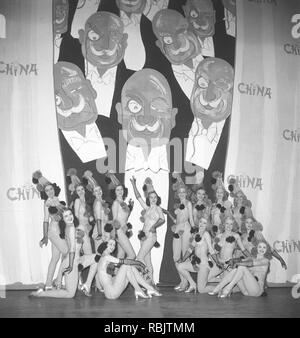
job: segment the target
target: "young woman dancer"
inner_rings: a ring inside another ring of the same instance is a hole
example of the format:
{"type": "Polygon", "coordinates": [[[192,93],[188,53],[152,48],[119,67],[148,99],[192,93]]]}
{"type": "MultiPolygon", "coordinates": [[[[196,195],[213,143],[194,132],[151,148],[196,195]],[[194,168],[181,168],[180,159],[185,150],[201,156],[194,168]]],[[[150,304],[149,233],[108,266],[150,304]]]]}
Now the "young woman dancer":
{"type": "Polygon", "coordinates": [[[90,265],[93,269],[97,269],[97,264],[95,260],[95,255],[83,256],[80,257],[80,252],[82,245],[82,238],[84,235],[83,231],[75,227],[77,224],[71,209],[67,209],[63,211],[62,220],[60,220],[60,234],[62,238],[65,238],[68,245],[69,250],[69,254],[65,256],[61,266],[62,272],[65,276],[65,289],[51,290],[43,291],[45,290],[40,289],[30,294],[35,297],[68,298],[74,298],[78,285],[79,277],[78,265],[82,263],[82,266],[86,267],[90,265]]]}
{"type": "Polygon", "coordinates": [[[196,224],[202,216],[203,217],[209,217],[212,203],[211,202],[207,197],[206,191],[205,190],[203,186],[196,186],[198,187],[194,187],[193,202],[193,215],[194,223],[196,224]]]}
{"type": "Polygon", "coordinates": [[[136,180],[133,176],[130,181],[131,181],[134,190],[135,196],[141,205],[143,209],[142,215],[143,213],[144,225],[142,231],[140,234],[140,242],[141,246],[139,251],[137,255],[137,260],[141,261],[146,264],[147,268],[149,272],[149,277],[152,284],[154,284],[153,277],[153,267],[151,259],[151,251],[153,247],[157,241],[157,228],[165,223],[165,218],[162,210],[160,206],[161,202],[160,198],[154,190],[152,182],[150,178],[146,178],[143,190],[146,195],[146,201],[143,200],[138,190],[136,184],[136,180]]]}
{"type": "Polygon", "coordinates": [[[136,255],[129,239],[126,234],[128,230],[127,223],[129,217],[134,204],[131,199],[128,206],[125,202],[126,196],[127,198],[128,191],[123,184],[122,185],[113,173],[107,173],[107,183],[109,183],[109,190],[111,190],[111,196],[113,200],[112,209],[113,220],[112,224],[113,224],[116,232],[116,236],[118,244],[117,247],[118,252],[117,254],[118,258],[124,258],[125,256],[129,259],[135,259],[136,255]]]}
{"type": "Polygon", "coordinates": [[[247,296],[258,297],[263,295],[266,278],[269,268],[271,256],[271,253],[266,242],[260,241],[257,245],[256,250],[256,254],[253,255],[253,257],[249,257],[240,262],[236,263],[236,264],[233,270],[229,272],[210,294],[211,295],[217,295],[222,298],[224,298],[230,295],[235,285],[237,285],[243,295],[247,296]]]}
{"type": "Polygon", "coordinates": [[[218,227],[219,228],[224,218],[231,215],[231,211],[232,205],[228,198],[229,195],[224,186],[222,178],[222,173],[218,172],[215,172],[211,175],[213,176],[212,181],[212,188],[215,192],[215,201],[212,206],[211,210],[211,214],[212,226],[218,227]]]}
{"type": "MultiPolygon", "coordinates": [[[[195,226],[193,218],[193,211],[192,204],[187,198],[188,190],[181,178],[179,174],[173,174],[173,178],[177,181],[173,185],[173,190],[175,190],[175,199],[180,203],[175,203],[174,207],[176,216],[176,224],[174,224],[172,228],[173,233],[173,258],[176,268],[178,263],[189,248],[191,235],[191,229],[195,229],[195,226]]],[[[181,278],[180,284],[175,287],[175,291],[184,288],[184,282],[181,278]]]]}
{"type": "MultiPolygon", "coordinates": [[[[243,244],[247,251],[251,253],[251,252],[255,246],[258,241],[263,241],[267,243],[268,243],[265,239],[262,233],[263,227],[260,223],[259,223],[252,217],[247,217],[243,223],[242,222],[241,231],[242,232],[241,239],[243,244]]],[[[271,251],[272,256],[276,258],[280,263],[282,267],[282,268],[287,269],[287,266],[284,260],[279,254],[276,250],[269,245],[269,247],[271,251]]]]}
{"type": "Polygon", "coordinates": [[[115,241],[111,239],[107,242],[102,243],[98,248],[98,252],[101,256],[98,266],[98,275],[101,285],[103,286],[105,297],[109,299],[118,299],[129,283],[134,287],[136,300],[138,297],[145,298],[150,298],[153,296],[161,296],[161,294],[145,281],[138,270],[142,271],[145,269],[145,265],[137,260],[125,259],[119,259],[112,256],[111,254],[115,249],[115,241]],[[121,266],[115,276],[113,277],[110,272],[113,265],[121,266]],[[146,295],[142,290],[140,285],[148,291],[146,295]]]}
{"type": "Polygon", "coordinates": [[[68,246],[65,240],[60,238],[59,233],[59,228],[58,223],[60,219],[59,212],[65,206],[59,202],[58,196],[61,189],[54,183],[50,183],[45,177],[43,177],[41,171],[36,171],[33,175],[33,183],[37,184],[37,189],[39,190],[42,200],[44,200],[44,212],[43,233],[43,237],[39,244],[41,247],[48,244],[49,239],[51,243],[51,258],[48,269],[46,282],[45,286],[45,290],[51,290],[52,288],[53,279],[57,264],[62,256],[68,254],[68,246]]]}
{"type": "Polygon", "coordinates": [[[202,216],[195,223],[199,228],[198,232],[195,236],[188,250],[185,254],[181,262],[176,265],[177,269],[181,277],[183,287],[178,290],[181,291],[185,290],[186,293],[195,292],[197,289],[199,293],[206,293],[212,290],[215,287],[207,286],[208,278],[209,273],[213,263],[208,260],[208,256],[209,254],[218,265],[217,256],[212,246],[212,240],[210,234],[208,230],[210,227],[209,222],[207,217],[202,216]],[[189,272],[197,272],[197,285],[194,281],[189,272]],[[189,288],[186,290],[187,282],[189,282],[189,288]]]}

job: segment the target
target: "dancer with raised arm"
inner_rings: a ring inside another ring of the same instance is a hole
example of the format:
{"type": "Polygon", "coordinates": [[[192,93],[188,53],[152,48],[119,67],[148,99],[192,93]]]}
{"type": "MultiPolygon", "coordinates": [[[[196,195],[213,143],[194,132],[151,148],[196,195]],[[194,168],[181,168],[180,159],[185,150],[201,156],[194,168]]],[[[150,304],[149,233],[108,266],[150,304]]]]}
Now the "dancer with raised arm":
{"type": "Polygon", "coordinates": [[[107,242],[102,243],[98,248],[98,252],[101,256],[98,266],[98,274],[101,285],[103,286],[105,297],[109,299],[118,299],[129,283],[134,287],[136,300],[138,297],[145,298],[150,298],[153,296],[161,296],[161,294],[145,281],[138,270],[142,271],[146,268],[143,263],[136,260],[128,259],[119,259],[110,255],[115,249],[115,241],[111,239],[107,242]],[[117,273],[113,277],[114,266],[120,266],[117,273]],[[142,290],[140,285],[147,290],[147,295],[142,290]]]}
{"type": "Polygon", "coordinates": [[[111,198],[113,199],[112,210],[113,220],[112,224],[114,227],[116,232],[118,245],[117,246],[118,252],[117,254],[118,258],[122,258],[135,259],[136,255],[129,239],[127,235],[131,227],[131,223],[127,223],[133,206],[133,201],[129,200],[128,206],[125,201],[127,196],[128,192],[127,188],[122,184],[120,182],[114,174],[110,172],[106,174],[106,180],[109,185],[108,188],[111,192],[111,198]]]}
{"type": "Polygon", "coordinates": [[[212,242],[210,234],[208,230],[210,226],[209,221],[207,217],[201,216],[195,223],[198,228],[198,232],[195,236],[189,248],[185,254],[181,262],[176,265],[177,269],[180,275],[182,280],[186,282],[179,291],[185,290],[186,293],[196,292],[198,290],[199,293],[206,293],[212,290],[214,287],[207,285],[209,272],[213,265],[213,264],[209,259],[209,254],[218,265],[218,260],[215,251],[212,246],[212,242]],[[197,285],[191,276],[190,272],[197,272],[197,285]],[[187,281],[189,284],[189,288],[187,289],[187,281]]]}
{"type": "Polygon", "coordinates": [[[59,212],[63,208],[65,203],[62,204],[59,200],[58,196],[60,192],[60,188],[56,183],[52,183],[45,178],[39,170],[35,172],[34,171],[32,179],[33,183],[37,185],[37,189],[40,193],[41,199],[44,200],[44,210],[43,233],[43,237],[39,244],[41,248],[43,245],[47,246],[49,239],[51,243],[51,260],[48,269],[46,282],[45,286],[45,290],[51,290],[52,288],[53,279],[56,268],[58,262],[62,256],[68,254],[68,248],[67,244],[65,240],[59,237],[59,228],[58,223],[60,219],[59,212]]]}
{"type": "Polygon", "coordinates": [[[151,259],[151,252],[152,248],[156,245],[157,241],[157,228],[165,223],[165,218],[162,210],[160,206],[161,202],[160,198],[155,191],[153,185],[151,178],[146,178],[143,189],[146,197],[146,201],[143,200],[138,190],[136,185],[136,181],[135,177],[132,177],[131,182],[134,190],[135,196],[141,205],[143,209],[142,214],[142,219],[144,223],[143,230],[139,233],[139,237],[141,245],[140,249],[137,255],[137,259],[145,263],[148,269],[151,282],[154,286],[153,273],[153,267],[151,259]]]}
{"type": "Polygon", "coordinates": [[[265,285],[266,277],[269,270],[271,255],[270,246],[265,242],[260,240],[252,252],[253,257],[249,257],[240,262],[236,263],[232,271],[227,274],[212,292],[208,293],[211,295],[217,295],[221,298],[229,297],[236,284],[244,296],[260,297],[263,294],[265,285]]]}

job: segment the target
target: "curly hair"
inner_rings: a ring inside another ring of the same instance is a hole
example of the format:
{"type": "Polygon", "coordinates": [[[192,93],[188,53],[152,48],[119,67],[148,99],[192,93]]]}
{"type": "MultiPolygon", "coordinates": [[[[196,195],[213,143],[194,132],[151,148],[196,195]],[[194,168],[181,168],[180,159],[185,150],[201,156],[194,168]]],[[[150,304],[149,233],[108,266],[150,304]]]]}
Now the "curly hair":
{"type": "MultiPolygon", "coordinates": [[[[92,193],[88,190],[86,188],[83,184],[78,184],[76,187],[76,188],[80,186],[83,187],[85,194],[85,204],[86,209],[85,212],[85,216],[88,217],[93,215],[93,207],[94,199],[95,199],[92,193]]],[[[72,197],[72,201],[74,201],[79,198],[78,194],[77,194],[76,190],[75,191],[72,197]]]]}
{"type": "Polygon", "coordinates": [[[175,189],[174,200],[176,200],[180,201],[180,199],[178,195],[180,189],[185,189],[186,195],[186,199],[190,201],[191,199],[191,192],[189,188],[185,186],[180,186],[176,191],[175,189]]]}
{"type": "Polygon", "coordinates": [[[216,194],[219,189],[222,189],[223,193],[223,197],[222,201],[224,201],[228,200],[229,195],[228,191],[224,188],[218,187],[215,191],[214,189],[214,194],[215,202],[217,202],[217,199],[216,194]]]}
{"type": "Polygon", "coordinates": [[[238,192],[234,195],[233,203],[234,207],[237,207],[237,198],[238,196],[236,195],[241,194],[243,200],[242,202],[242,206],[248,206],[248,200],[245,194],[240,191],[238,192]]]}
{"type": "MultiPolygon", "coordinates": [[[[59,194],[61,190],[61,188],[55,183],[50,183],[45,186],[46,189],[46,186],[52,186],[54,190],[54,191],[56,198],[59,194]]],[[[46,201],[48,199],[48,195],[46,194],[45,190],[42,190],[40,193],[40,195],[41,199],[46,201]]]]}
{"type": "Polygon", "coordinates": [[[265,254],[264,255],[265,258],[269,260],[273,259],[272,258],[272,250],[270,246],[267,242],[263,240],[259,240],[255,245],[252,249],[251,252],[251,256],[254,256],[252,257],[257,258],[258,250],[257,251],[259,243],[264,243],[266,245],[267,249],[265,254]]]}
{"type": "Polygon", "coordinates": [[[201,186],[199,187],[194,191],[191,194],[191,201],[194,205],[195,204],[198,202],[197,194],[199,190],[203,190],[205,194],[203,201],[205,203],[207,201],[208,197],[206,191],[204,187],[201,186]]]}
{"type": "Polygon", "coordinates": [[[201,219],[205,219],[207,222],[206,228],[205,230],[209,232],[212,228],[212,224],[211,224],[209,216],[201,215],[199,218],[197,215],[196,219],[195,224],[198,228],[201,219]]]}
{"type": "Polygon", "coordinates": [[[252,216],[246,216],[242,219],[241,228],[241,233],[247,233],[246,222],[247,219],[251,219],[253,224],[252,225],[252,229],[255,231],[261,231],[263,230],[263,226],[252,216]]]}
{"type": "Polygon", "coordinates": [[[155,191],[153,191],[149,193],[146,199],[146,205],[149,206],[150,206],[150,202],[149,195],[154,193],[155,195],[156,193],[157,199],[156,205],[159,206],[160,206],[161,202],[161,197],[159,196],[158,195],[155,191]]]}
{"type": "Polygon", "coordinates": [[[237,233],[239,230],[239,226],[234,217],[232,216],[226,216],[223,220],[219,227],[220,232],[223,233],[225,230],[225,224],[228,219],[232,220],[233,222],[232,231],[237,233]]]}
{"type": "Polygon", "coordinates": [[[116,188],[120,186],[122,186],[124,191],[123,198],[124,201],[127,198],[128,194],[128,188],[126,188],[124,184],[119,184],[121,185],[116,186],[114,190],[113,188],[110,192],[110,196],[112,200],[115,200],[116,198],[116,188]]]}
{"type": "MultiPolygon", "coordinates": [[[[65,239],[65,234],[66,224],[62,217],[59,221],[58,226],[59,224],[60,233],[59,235],[61,239],[65,239]]],[[[74,223],[75,228],[77,228],[79,224],[79,222],[78,218],[74,215],[73,211],[69,208],[68,208],[63,211],[63,212],[70,211],[72,212],[74,219],[73,223],[74,223]]]]}

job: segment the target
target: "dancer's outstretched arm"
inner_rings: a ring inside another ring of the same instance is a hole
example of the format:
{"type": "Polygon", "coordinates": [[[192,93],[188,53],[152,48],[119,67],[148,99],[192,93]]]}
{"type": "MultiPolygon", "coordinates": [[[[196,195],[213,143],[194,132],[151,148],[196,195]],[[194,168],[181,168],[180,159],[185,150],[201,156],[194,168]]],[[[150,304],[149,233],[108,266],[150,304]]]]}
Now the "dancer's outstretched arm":
{"type": "Polygon", "coordinates": [[[136,183],[136,179],[133,175],[132,178],[130,180],[132,184],[134,191],[135,196],[137,200],[138,200],[144,210],[148,209],[148,207],[144,200],[142,198],[137,188],[136,183]]]}
{"type": "Polygon", "coordinates": [[[47,246],[48,242],[48,238],[49,220],[49,212],[48,208],[45,202],[44,207],[44,213],[43,230],[43,237],[39,244],[41,248],[43,245],[47,246]]]}

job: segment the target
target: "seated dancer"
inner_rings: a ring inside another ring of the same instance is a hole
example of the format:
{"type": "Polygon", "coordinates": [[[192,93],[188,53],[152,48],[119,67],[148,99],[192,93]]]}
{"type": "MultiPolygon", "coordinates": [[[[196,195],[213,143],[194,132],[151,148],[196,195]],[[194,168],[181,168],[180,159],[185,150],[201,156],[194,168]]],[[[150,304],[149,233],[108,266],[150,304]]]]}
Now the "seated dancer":
{"type": "Polygon", "coordinates": [[[150,178],[146,178],[143,189],[146,197],[146,201],[143,200],[136,186],[136,180],[133,176],[130,181],[131,181],[134,190],[135,196],[143,208],[141,220],[145,223],[142,230],[138,236],[140,240],[141,246],[139,251],[137,255],[137,259],[145,263],[149,272],[149,278],[154,286],[153,275],[153,267],[151,259],[151,250],[155,245],[159,245],[157,242],[157,228],[164,224],[165,220],[163,212],[161,206],[160,208],[161,200],[157,194],[154,189],[152,181],[150,178]]]}
{"type": "Polygon", "coordinates": [[[43,237],[40,243],[40,247],[48,244],[48,238],[51,243],[51,260],[48,269],[46,282],[45,286],[45,290],[51,290],[52,288],[53,279],[57,264],[60,258],[68,253],[68,248],[67,244],[65,240],[59,237],[59,228],[58,223],[60,219],[59,212],[64,207],[65,203],[59,201],[58,197],[60,189],[55,183],[51,183],[44,177],[40,171],[33,172],[32,182],[37,185],[37,189],[40,193],[41,199],[44,200],[44,212],[43,233],[43,237]]]}
{"type": "Polygon", "coordinates": [[[228,198],[229,194],[226,190],[224,184],[223,185],[222,173],[215,171],[212,175],[212,188],[215,192],[215,201],[211,208],[211,219],[214,233],[219,233],[219,228],[223,222],[224,218],[231,215],[231,211],[232,205],[228,198]]]}
{"type": "Polygon", "coordinates": [[[224,266],[220,270],[220,264],[216,265],[211,269],[208,280],[209,282],[213,278],[227,273],[231,268],[230,262],[233,257],[234,252],[237,247],[242,251],[244,257],[249,257],[250,253],[244,247],[239,234],[237,233],[238,229],[238,225],[232,216],[227,216],[224,220],[223,224],[220,227],[220,232],[214,239],[214,248],[217,253],[218,257],[218,261],[224,266]]]}
{"type": "Polygon", "coordinates": [[[131,224],[127,222],[133,207],[133,202],[130,198],[128,206],[125,202],[128,192],[127,188],[122,184],[120,182],[114,174],[110,172],[106,174],[106,181],[109,185],[108,184],[108,188],[111,192],[111,198],[113,199],[112,210],[113,221],[112,224],[114,227],[116,232],[117,246],[117,254],[118,258],[122,258],[135,259],[136,255],[133,248],[129,238],[131,234],[131,224]]]}
{"type": "Polygon", "coordinates": [[[253,216],[251,208],[252,204],[250,200],[248,200],[246,196],[243,192],[239,186],[237,181],[233,178],[232,177],[229,181],[228,191],[229,189],[230,193],[230,196],[234,198],[234,205],[232,209],[232,212],[233,216],[238,224],[239,228],[239,232],[241,229],[242,222],[245,218],[246,217],[251,217],[253,216]]]}
{"type": "MultiPolygon", "coordinates": [[[[173,174],[173,178],[177,181],[173,185],[173,190],[175,190],[175,201],[178,201],[180,203],[175,203],[174,206],[176,217],[176,223],[172,226],[173,236],[173,259],[176,266],[188,249],[189,247],[191,235],[191,226],[194,230],[195,227],[193,217],[192,205],[191,201],[187,199],[188,193],[189,193],[188,189],[182,180],[180,174],[173,174]]],[[[181,277],[181,283],[174,288],[176,289],[182,289],[184,286],[184,282],[181,277]]]]}
{"type": "Polygon", "coordinates": [[[245,248],[248,252],[251,252],[252,250],[256,245],[258,241],[262,241],[266,242],[269,246],[271,251],[272,256],[276,258],[280,263],[282,267],[282,268],[287,269],[287,266],[284,260],[276,250],[270,246],[268,242],[265,239],[262,233],[263,229],[263,226],[259,223],[252,217],[247,217],[243,223],[242,221],[241,232],[242,232],[241,239],[243,244],[245,248]]]}
{"type": "Polygon", "coordinates": [[[181,291],[185,290],[186,293],[195,292],[198,290],[199,293],[206,293],[214,288],[207,285],[209,272],[213,264],[208,258],[209,254],[218,265],[217,256],[212,246],[212,242],[211,237],[208,231],[209,227],[209,222],[207,217],[201,216],[195,223],[199,228],[198,233],[194,237],[190,247],[185,254],[182,260],[178,261],[177,268],[183,282],[183,286],[177,291],[181,291]],[[197,272],[197,285],[194,281],[189,272],[197,272]],[[186,289],[188,281],[189,283],[189,287],[190,288],[186,289]]]}
{"type": "Polygon", "coordinates": [[[138,297],[145,298],[150,298],[153,296],[161,296],[161,294],[145,281],[138,270],[145,270],[145,265],[137,260],[125,259],[119,259],[112,256],[111,254],[115,249],[115,241],[112,239],[99,245],[98,252],[101,256],[98,266],[98,275],[100,282],[103,287],[105,297],[109,299],[118,299],[129,283],[134,287],[136,300],[138,297]],[[115,265],[120,267],[114,277],[112,276],[115,265]],[[142,290],[140,285],[148,291],[146,295],[142,290]]]}
{"type": "Polygon", "coordinates": [[[194,192],[192,197],[193,207],[193,215],[194,223],[196,224],[202,216],[206,217],[210,215],[211,208],[212,204],[210,200],[208,198],[205,190],[203,186],[201,185],[196,185],[192,188],[194,192]]]}
{"type": "Polygon", "coordinates": [[[80,264],[85,267],[90,265],[92,269],[97,269],[97,265],[95,259],[95,255],[80,256],[80,252],[82,247],[82,239],[84,236],[84,232],[78,228],[78,220],[74,216],[71,209],[65,209],[62,214],[62,218],[59,223],[60,231],[60,235],[63,240],[65,238],[68,244],[69,254],[65,256],[61,266],[62,274],[65,275],[65,289],[51,290],[44,291],[43,289],[39,289],[36,291],[31,293],[30,296],[35,297],[67,298],[74,298],[78,286],[79,276],[78,264],[80,264]]]}
{"type": "Polygon", "coordinates": [[[246,296],[259,297],[264,293],[264,288],[267,274],[269,270],[271,254],[269,245],[263,241],[259,241],[252,252],[253,257],[249,257],[239,262],[234,263],[234,267],[222,280],[215,288],[213,291],[208,294],[213,295],[217,295],[222,298],[229,297],[236,284],[242,294],[246,296]]]}

